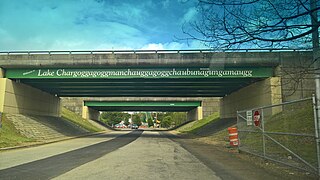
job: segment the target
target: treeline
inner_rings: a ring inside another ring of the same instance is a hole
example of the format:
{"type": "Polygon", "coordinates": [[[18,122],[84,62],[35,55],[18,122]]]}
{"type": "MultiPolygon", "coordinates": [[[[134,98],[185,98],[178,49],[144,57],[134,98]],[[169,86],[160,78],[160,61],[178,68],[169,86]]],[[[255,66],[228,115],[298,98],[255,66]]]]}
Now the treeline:
{"type": "Polygon", "coordinates": [[[122,121],[127,127],[130,123],[130,118],[132,124],[136,124],[139,126],[143,124],[150,126],[148,127],[152,127],[154,126],[167,128],[180,125],[186,121],[186,112],[164,112],[158,113],[142,112],[130,114],[125,112],[103,112],[100,116],[100,121],[110,126],[121,123],[122,121]]]}

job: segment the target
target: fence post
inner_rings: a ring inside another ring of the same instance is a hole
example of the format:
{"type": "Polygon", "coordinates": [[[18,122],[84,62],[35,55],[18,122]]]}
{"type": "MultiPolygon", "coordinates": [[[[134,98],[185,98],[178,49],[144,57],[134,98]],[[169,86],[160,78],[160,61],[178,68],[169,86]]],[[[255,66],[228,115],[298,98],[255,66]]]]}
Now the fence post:
{"type": "Polygon", "coordinates": [[[240,137],[239,126],[240,128],[239,123],[239,111],[237,111],[237,122],[236,126],[238,131],[238,152],[240,152],[240,137]]]}
{"type": "Polygon", "coordinates": [[[320,141],[319,137],[320,131],[320,123],[318,117],[317,111],[319,107],[318,106],[317,100],[314,94],[313,94],[312,98],[313,102],[314,117],[315,129],[315,137],[317,149],[318,172],[318,176],[320,176],[320,141]]]}
{"type": "Polygon", "coordinates": [[[264,109],[261,109],[261,118],[262,132],[262,136],[263,140],[262,138],[263,144],[263,155],[265,159],[266,156],[266,147],[265,138],[265,134],[264,119],[264,109]]]}

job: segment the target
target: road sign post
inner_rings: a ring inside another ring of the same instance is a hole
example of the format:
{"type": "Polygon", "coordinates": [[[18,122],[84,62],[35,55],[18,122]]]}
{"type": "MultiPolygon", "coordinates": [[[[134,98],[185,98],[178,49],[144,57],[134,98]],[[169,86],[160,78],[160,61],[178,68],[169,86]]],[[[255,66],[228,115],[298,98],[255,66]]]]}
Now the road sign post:
{"type": "Polygon", "coordinates": [[[247,126],[249,126],[253,125],[252,118],[252,111],[250,110],[251,111],[246,111],[246,114],[247,126]]]}

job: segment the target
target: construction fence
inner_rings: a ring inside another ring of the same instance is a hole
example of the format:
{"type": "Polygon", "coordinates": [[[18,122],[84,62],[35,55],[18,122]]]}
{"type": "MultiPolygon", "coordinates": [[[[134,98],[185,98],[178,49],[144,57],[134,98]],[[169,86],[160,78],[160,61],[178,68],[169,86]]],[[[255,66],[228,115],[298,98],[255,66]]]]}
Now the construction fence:
{"type": "Polygon", "coordinates": [[[319,122],[316,109],[317,107],[317,102],[315,97],[274,105],[255,108],[237,112],[237,123],[239,143],[239,151],[245,152],[296,168],[320,175],[320,157],[319,126],[319,122]]]}

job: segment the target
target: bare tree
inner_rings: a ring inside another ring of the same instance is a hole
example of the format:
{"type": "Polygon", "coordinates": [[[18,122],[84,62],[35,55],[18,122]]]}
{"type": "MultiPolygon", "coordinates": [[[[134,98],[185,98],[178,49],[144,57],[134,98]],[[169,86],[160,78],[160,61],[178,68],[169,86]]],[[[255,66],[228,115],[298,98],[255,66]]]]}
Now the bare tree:
{"type": "Polygon", "coordinates": [[[320,23],[315,16],[320,9],[320,3],[315,0],[199,0],[198,9],[200,16],[198,20],[191,23],[191,27],[195,32],[189,29],[183,28],[184,33],[188,35],[187,39],[199,40],[211,48],[215,49],[242,48],[281,48],[285,47],[292,48],[312,48],[312,33],[318,30],[320,23]],[[316,4],[312,9],[311,5],[312,1],[316,4]]]}
{"type": "Polygon", "coordinates": [[[320,70],[319,53],[319,35],[318,31],[320,24],[318,18],[320,7],[320,2],[317,0],[198,0],[198,6],[199,16],[196,21],[190,23],[190,26],[184,26],[183,31],[187,36],[186,40],[197,40],[202,42],[213,50],[264,48],[278,48],[313,49],[314,53],[313,59],[307,62],[303,59],[293,65],[289,64],[281,69],[283,80],[282,84],[287,86],[290,90],[287,95],[289,96],[295,93],[297,89],[304,87],[303,82],[313,76],[316,80],[318,97],[320,100],[320,70]]]}

